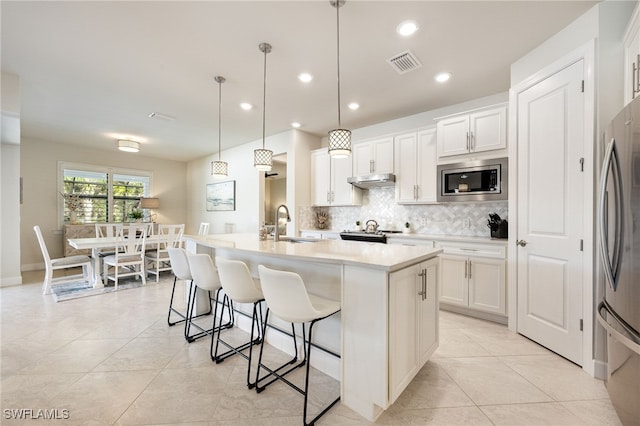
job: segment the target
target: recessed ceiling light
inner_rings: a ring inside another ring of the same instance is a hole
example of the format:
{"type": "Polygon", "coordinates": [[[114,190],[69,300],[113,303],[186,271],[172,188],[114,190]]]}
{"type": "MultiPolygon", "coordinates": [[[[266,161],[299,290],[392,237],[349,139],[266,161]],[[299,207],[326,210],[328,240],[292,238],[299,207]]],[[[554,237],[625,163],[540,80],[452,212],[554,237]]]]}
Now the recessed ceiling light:
{"type": "Polygon", "coordinates": [[[440,83],[443,83],[447,81],[451,78],[451,74],[447,72],[444,72],[440,73],[435,76],[435,80],[440,83]]]}
{"type": "Polygon", "coordinates": [[[348,104],[348,108],[352,110],[356,110],[361,106],[356,102],[352,102],[348,104]]]}
{"type": "Polygon", "coordinates": [[[415,33],[419,28],[416,22],[411,20],[407,20],[409,21],[404,21],[399,24],[396,29],[397,33],[402,36],[406,37],[411,35],[415,33]]]}
{"type": "Polygon", "coordinates": [[[244,102],[240,104],[240,106],[243,110],[247,110],[247,111],[252,109],[254,107],[251,104],[244,102]]]}
{"type": "Polygon", "coordinates": [[[297,122],[292,122],[291,125],[293,128],[299,128],[301,127],[301,123],[297,122]]]}
{"type": "Polygon", "coordinates": [[[305,72],[298,75],[298,79],[302,82],[307,83],[313,80],[313,76],[310,74],[305,72]]]}

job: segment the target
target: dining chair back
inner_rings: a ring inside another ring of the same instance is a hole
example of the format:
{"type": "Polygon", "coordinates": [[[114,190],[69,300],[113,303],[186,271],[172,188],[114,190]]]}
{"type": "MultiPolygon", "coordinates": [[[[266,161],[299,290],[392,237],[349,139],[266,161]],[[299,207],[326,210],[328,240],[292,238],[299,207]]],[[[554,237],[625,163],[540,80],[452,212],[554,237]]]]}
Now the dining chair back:
{"type": "Polygon", "coordinates": [[[159,281],[160,272],[172,270],[169,255],[167,249],[180,247],[182,243],[182,238],[184,231],[184,224],[160,224],[158,228],[156,248],[145,251],[145,261],[148,267],[147,273],[156,275],[156,282],[159,281]]]}
{"type": "Polygon", "coordinates": [[[208,235],[210,224],[206,222],[201,222],[199,227],[198,234],[199,236],[203,236],[208,235]]]}
{"type": "Polygon", "coordinates": [[[89,281],[93,273],[92,262],[90,257],[85,255],[78,255],[60,258],[51,258],[45,243],[40,227],[36,225],[33,227],[42,253],[45,265],[45,275],[42,288],[44,294],[49,294],[51,291],[51,286],[58,283],[71,281],[77,279],[77,276],[69,276],[59,277],[54,279],[53,274],[54,270],[68,269],[73,268],[82,267],[83,271],[83,280],[89,281]]]}
{"type": "Polygon", "coordinates": [[[143,224],[129,224],[122,227],[121,232],[115,237],[115,254],[104,257],[104,278],[105,283],[111,280],[115,282],[116,290],[120,278],[128,276],[139,276],[142,280],[143,285],[146,284],[146,276],[144,264],[144,255],[147,233],[147,227],[143,224]],[[109,267],[112,267],[112,274],[109,273],[109,267]]]}
{"type": "Polygon", "coordinates": [[[116,237],[121,231],[123,224],[121,223],[96,223],[95,226],[96,237],[99,238],[112,237],[116,237]]]}

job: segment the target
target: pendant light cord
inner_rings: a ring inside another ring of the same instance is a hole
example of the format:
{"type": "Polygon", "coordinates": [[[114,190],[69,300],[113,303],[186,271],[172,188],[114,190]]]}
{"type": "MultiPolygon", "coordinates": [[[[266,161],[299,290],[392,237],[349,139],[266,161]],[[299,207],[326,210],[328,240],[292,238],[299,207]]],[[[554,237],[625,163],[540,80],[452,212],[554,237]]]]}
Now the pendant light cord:
{"type": "Polygon", "coordinates": [[[263,121],[262,125],[263,141],[263,149],[265,149],[265,138],[266,130],[265,132],[266,114],[266,85],[267,63],[267,54],[269,49],[265,45],[264,52],[264,63],[263,86],[263,121]]]}
{"type": "Polygon", "coordinates": [[[219,150],[219,156],[218,154],[219,160],[217,161],[221,161],[221,91],[222,79],[218,79],[219,89],[219,100],[218,121],[218,130],[219,150]]]}
{"type": "Polygon", "coordinates": [[[336,0],[336,4],[337,26],[337,82],[338,104],[338,128],[341,128],[341,105],[340,98],[341,100],[340,91],[340,23],[339,16],[340,0],[336,0]]]}

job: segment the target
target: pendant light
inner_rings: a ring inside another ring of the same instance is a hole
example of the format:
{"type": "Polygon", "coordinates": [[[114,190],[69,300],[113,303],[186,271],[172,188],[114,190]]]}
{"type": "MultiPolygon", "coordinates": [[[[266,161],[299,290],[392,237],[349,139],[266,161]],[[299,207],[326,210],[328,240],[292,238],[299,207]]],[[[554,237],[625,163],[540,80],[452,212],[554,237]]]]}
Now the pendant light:
{"type": "Polygon", "coordinates": [[[215,76],[214,79],[218,83],[219,89],[219,97],[218,120],[218,161],[211,161],[211,173],[213,177],[223,178],[228,176],[228,163],[221,161],[221,85],[227,80],[221,76],[215,76]]]}
{"type": "Polygon", "coordinates": [[[264,53],[264,65],[263,88],[263,115],[262,138],[262,149],[258,149],[254,150],[254,167],[260,171],[270,171],[272,167],[272,161],[273,151],[269,150],[265,148],[265,129],[266,107],[266,61],[267,53],[270,53],[272,49],[271,45],[267,43],[260,43],[259,46],[260,51],[264,53]]]}
{"type": "Polygon", "coordinates": [[[329,140],[329,146],[328,151],[331,157],[338,158],[344,158],[349,156],[351,152],[351,131],[346,129],[341,129],[341,120],[340,89],[340,55],[339,51],[340,45],[340,33],[339,12],[339,8],[345,4],[346,0],[331,0],[330,4],[336,8],[337,24],[337,68],[338,120],[338,128],[328,132],[329,140]]]}

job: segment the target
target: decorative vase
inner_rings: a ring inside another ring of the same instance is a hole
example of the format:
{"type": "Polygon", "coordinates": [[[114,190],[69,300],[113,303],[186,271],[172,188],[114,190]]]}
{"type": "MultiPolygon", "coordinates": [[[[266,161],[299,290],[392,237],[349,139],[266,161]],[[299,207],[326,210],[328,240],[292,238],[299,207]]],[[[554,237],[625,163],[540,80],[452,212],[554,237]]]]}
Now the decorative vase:
{"type": "Polygon", "coordinates": [[[325,227],[325,223],[323,222],[319,222],[318,225],[318,229],[324,229],[325,227]]]}
{"type": "Polygon", "coordinates": [[[70,211],[69,214],[69,218],[70,224],[74,225],[80,223],[77,218],[77,211],[70,211]]]}

